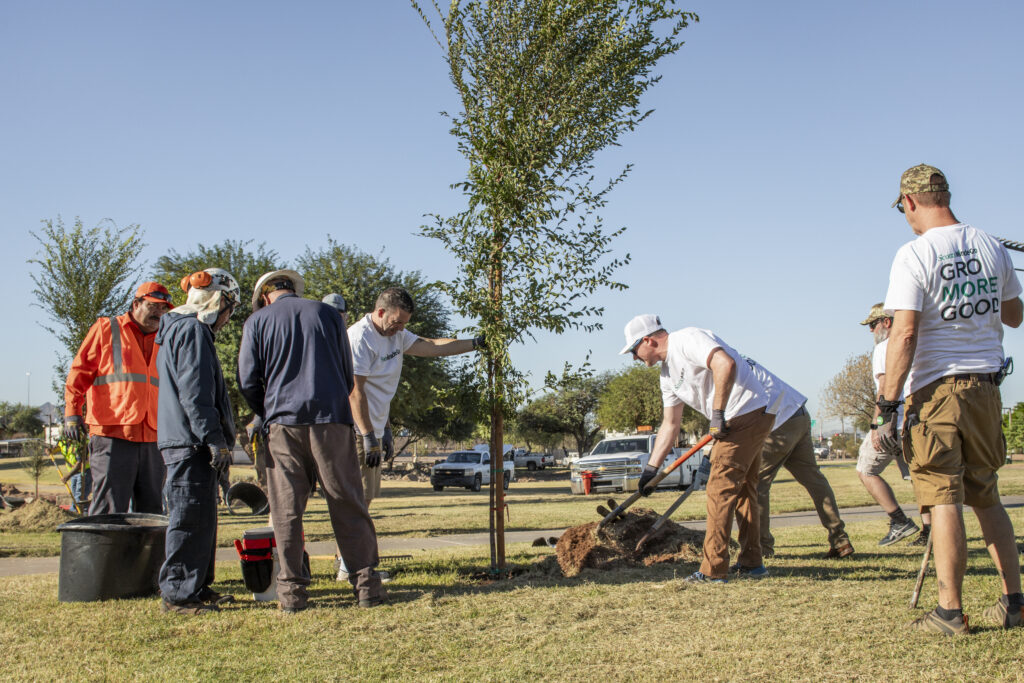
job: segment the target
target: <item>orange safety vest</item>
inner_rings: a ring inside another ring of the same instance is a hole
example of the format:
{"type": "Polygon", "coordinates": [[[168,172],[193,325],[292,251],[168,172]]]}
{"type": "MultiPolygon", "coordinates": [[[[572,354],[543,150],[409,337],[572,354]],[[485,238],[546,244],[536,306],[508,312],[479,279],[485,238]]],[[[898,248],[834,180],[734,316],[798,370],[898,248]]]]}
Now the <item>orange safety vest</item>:
{"type": "Polygon", "coordinates": [[[132,425],[147,422],[155,429],[157,422],[159,379],[157,369],[157,357],[158,345],[154,344],[150,360],[146,361],[143,351],[131,332],[123,331],[117,318],[105,318],[107,323],[106,330],[101,334],[100,355],[92,385],[88,391],[86,423],[96,425],[132,425]]]}

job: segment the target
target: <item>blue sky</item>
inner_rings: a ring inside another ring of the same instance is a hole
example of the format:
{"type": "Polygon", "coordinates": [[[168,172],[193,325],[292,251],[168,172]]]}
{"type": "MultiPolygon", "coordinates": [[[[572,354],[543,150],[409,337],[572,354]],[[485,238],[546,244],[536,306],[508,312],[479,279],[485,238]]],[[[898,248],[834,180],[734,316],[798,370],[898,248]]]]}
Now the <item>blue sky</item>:
{"type": "MultiPolygon", "coordinates": [[[[514,360],[537,380],[566,361],[578,363],[588,351],[597,369],[621,369],[622,326],[634,313],[658,312],[669,327],[708,327],[806,394],[814,413],[821,389],[850,356],[870,349],[870,335],[857,324],[885,291],[892,255],[913,234],[891,204],[903,169],[925,161],[947,172],[957,217],[999,236],[1024,240],[1024,228],[1013,208],[1020,178],[1024,3],[952,2],[704,2],[680,4],[702,18],[684,33],[685,47],[661,64],[662,81],[645,98],[655,115],[597,161],[605,177],[633,162],[632,176],[611,195],[605,224],[629,227],[614,249],[633,258],[617,275],[630,289],[599,294],[595,303],[605,307],[602,332],[547,335],[514,352],[514,360]]],[[[415,12],[405,2],[36,2],[12,0],[0,4],[0,131],[0,226],[5,244],[0,261],[8,277],[0,342],[0,400],[24,401],[29,377],[32,403],[54,398],[49,388],[57,345],[38,324],[46,313],[33,306],[28,264],[38,247],[28,233],[48,218],[143,225],[150,263],[169,248],[181,251],[231,238],[264,241],[287,261],[332,237],[439,279],[452,277],[456,266],[438,244],[415,234],[426,212],[450,214],[462,209],[462,198],[448,188],[466,169],[439,111],[458,109],[439,49],[415,12]]],[[[1024,371],[1003,384],[1005,403],[1024,401],[1024,371]]],[[[1024,360],[1024,333],[1007,330],[1006,352],[1024,360]]]]}

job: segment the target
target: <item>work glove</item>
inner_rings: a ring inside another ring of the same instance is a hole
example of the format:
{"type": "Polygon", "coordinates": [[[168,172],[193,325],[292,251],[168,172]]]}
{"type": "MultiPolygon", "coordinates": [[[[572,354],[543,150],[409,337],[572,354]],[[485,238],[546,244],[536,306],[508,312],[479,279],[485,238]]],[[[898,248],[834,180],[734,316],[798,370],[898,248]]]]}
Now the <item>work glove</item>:
{"type": "Polygon", "coordinates": [[[264,431],[264,419],[259,415],[255,415],[250,423],[246,427],[246,432],[248,440],[251,442],[255,435],[264,431]]]}
{"type": "Polygon", "coordinates": [[[390,423],[388,423],[385,428],[381,442],[382,453],[384,458],[390,460],[394,455],[394,441],[393,434],[390,423]]]}
{"type": "Polygon", "coordinates": [[[642,473],[639,481],[638,490],[645,497],[650,495],[653,491],[653,489],[649,490],[646,488],[648,483],[654,479],[658,473],[658,468],[650,465],[646,465],[642,473]]]}
{"type": "Polygon", "coordinates": [[[228,469],[232,463],[232,455],[230,449],[224,444],[211,446],[211,463],[214,468],[220,471],[228,469]]]}
{"type": "Polygon", "coordinates": [[[876,432],[879,446],[882,452],[898,456],[900,449],[900,440],[898,430],[898,408],[902,401],[887,401],[883,399],[879,399],[876,404],[881,412],[877,419],[876,432]]]}
{"type": "Polygon", "coordinates": [[[486,338],[485,340],[485,335],[480,335],[473,338],[472,341],[472,348],[475,350],[481,347],[485,344],[486,338]]]}
{"type": "Polygon", "coordinates": [[[365,456],[365,466],[370,468],[379,467],[381,462],[382,449],[378,440],[375,434],[371,433],[362,436],[365,456]]]}
{"type": "Polygon", "coordinates": [[[713,409],[711,418],[709,432],[714,439],[720,439],[725,437],[729,431],[729,426],[725,419],[725,411],[721,409],[713,409]]]}
{"type": "Polygon", "coordinates": [[[74,442],[81,441],[84,437],[85,433],[81,416],[77,415],[65,416],[61,434],[64,439],[74,442]]]}

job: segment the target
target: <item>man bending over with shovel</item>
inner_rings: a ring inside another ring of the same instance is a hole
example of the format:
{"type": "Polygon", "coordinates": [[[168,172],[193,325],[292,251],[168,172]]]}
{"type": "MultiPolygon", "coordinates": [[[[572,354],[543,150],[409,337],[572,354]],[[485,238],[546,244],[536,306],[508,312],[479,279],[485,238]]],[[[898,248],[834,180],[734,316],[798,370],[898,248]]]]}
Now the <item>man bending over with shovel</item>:
{"type": "Polygon", "coordinates": [[[740,535],[745,540],[735,569],[742,575],[760,579],[767,576],[760,548],[760,526],[757,489],[762,447],[774,423],[774,416],[766,412],[768,401],[763,388],[741,356],[711,331],[692,327],[668,333],[656,315],[638,315],[625,326],[626,345],[620,353],[629,354],[651,367],[660,362],[664,414],[650,459],[641,476],[638,486],[645,496],[650,494],[644,487],[657,475],[679,432],[684,402],[710,419],[710,432],[714,439],[710,458],[711,470],[706,489],[707,519],[702,562],[699,570],[685,579],[689,582],[726,582],[729,569],[729,541],[734,513],[738,519],[740,535]]]}

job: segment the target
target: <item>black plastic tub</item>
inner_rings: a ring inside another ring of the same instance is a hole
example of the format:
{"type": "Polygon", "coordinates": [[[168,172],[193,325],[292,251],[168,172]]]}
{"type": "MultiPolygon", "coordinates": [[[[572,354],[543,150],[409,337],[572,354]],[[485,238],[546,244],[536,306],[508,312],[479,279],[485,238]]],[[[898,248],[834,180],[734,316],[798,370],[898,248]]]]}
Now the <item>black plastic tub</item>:
{"type": "Polygon", "coordinates": [[[269,513],[269,505],[267,496],[259,486],[249,482],[237,482],[231,486],[227,492],[226,501],[230,514],[242,514],[263,515],[269,513]]]}
{"type": "Polygon", "coordinates": [[[87,516],[61,524],[56,529],[62,533],[59,577],[58,598],[60,602],[94,601],[147,596],[158,593],[158,575],[165,558],[165,539],[168,522],[167,516],[139,513],[117,513],[87,516]]]}

